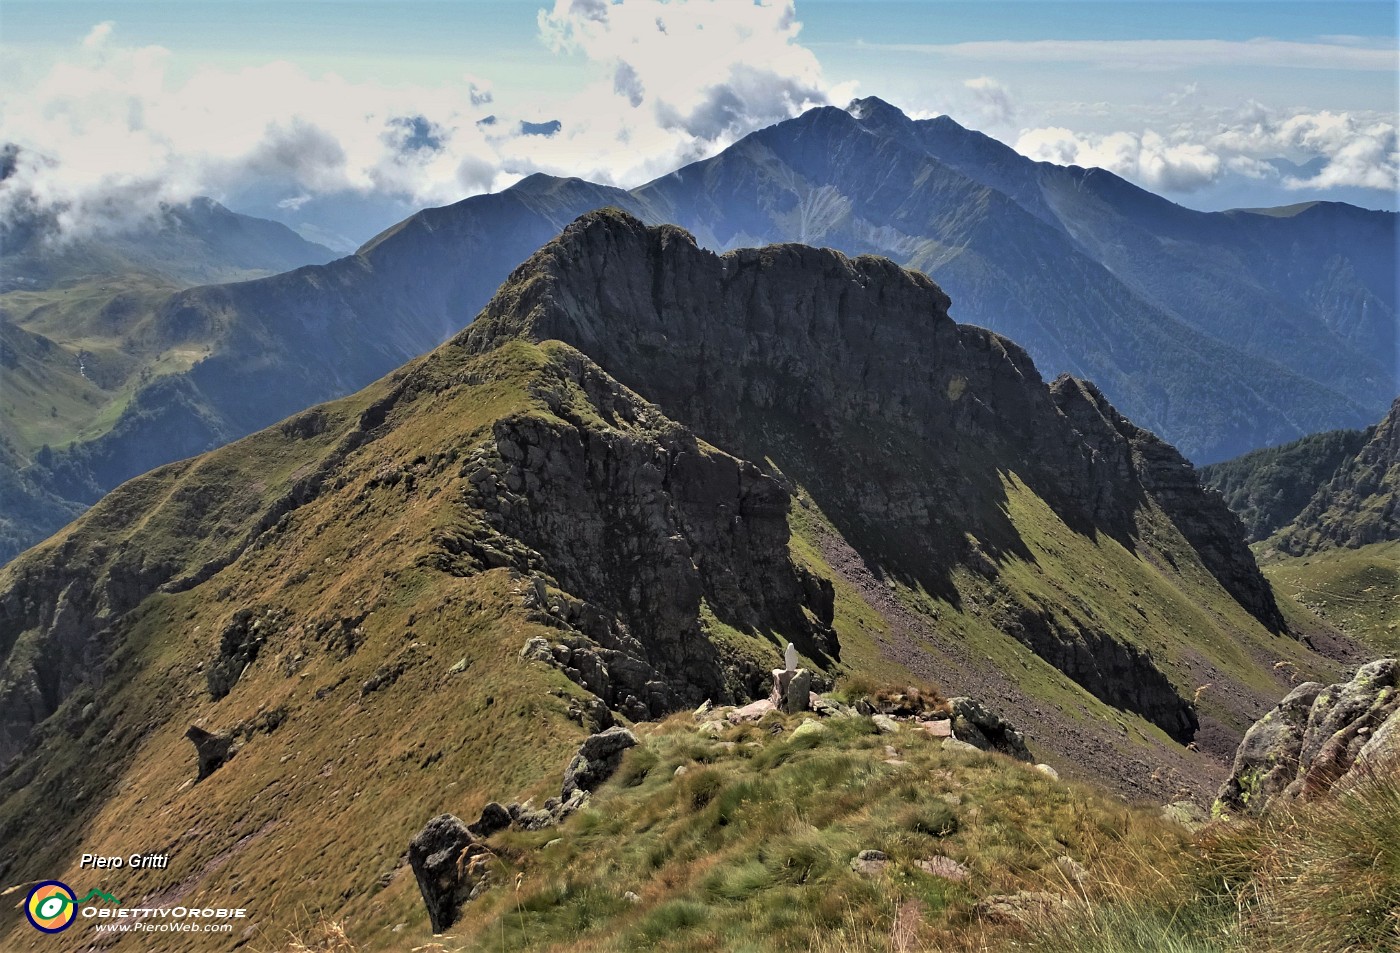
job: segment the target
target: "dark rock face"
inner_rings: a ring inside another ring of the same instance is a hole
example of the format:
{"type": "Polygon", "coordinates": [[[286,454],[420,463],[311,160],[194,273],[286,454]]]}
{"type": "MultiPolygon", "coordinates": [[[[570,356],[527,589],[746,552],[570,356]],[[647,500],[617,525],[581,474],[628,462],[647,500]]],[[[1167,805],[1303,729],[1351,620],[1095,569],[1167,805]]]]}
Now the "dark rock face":
{"type": "Polygon", "coordinates": [[[452,814],[443,814],[433,818],[413,839],[408,850],[408,860],[427,908],[433,933],[441,933],[456,922],[462,904],[469,900],[477,881],[468,872],[468,859],[480,850],[480,846],[468,827],[452,814]]]}
{"type": "Polygon", "coordinates": [[[1252,726],[1239,748],[1231,775],[1218,795],[1214,813],[1260,815],[1275,805],[1318,797],[1334,789],[1355,784],[1371,773],[1400,768],[1400,660],[1381,659],[1361,667],[1350,681],[1326,687],[1314,682],[1300,685],[1252,726]]]}
{"type": "Polygon", "coordinates": [[[176,571],[175,566],[154,564],[138,553],[119,553],[104,561],[105,553],[86,552],[71,542],[58,551],[13,567],[7,586],[0,586],[0,652],[4,655],[0,671],[0,769],[22,752],[33,728],[56,711],[64,699],[82,683],[112,640],[115,623],[176,571]]]}
{"type": "MultiPolygon", "coordinates": [[[[758,462],[776,482],[794,478],[813,495],[846,539],[884,571],[956,603],[960,598],[951,576],[963,564],[995,584],[998,560],[1025,548],[1005,512],[1002,474],[1013,471],[1072,528],[1110,533],[1132,549],[1139,533],[1137,517],[1151,503],[1169,515],[1225,589],[1266,625],[1278,631],[1283,622],[1232,513],[1197,487],[1193,469],[1173,449],[1117,415],[1093,386],[1067,381],[1047,389],[1024,351],[994,334],[949,320],[947,297],[927,278],[882,260],[796,246],[774,246],[713,256],[677,227],[647,228],[623,213],[607,210],[583,216],[516,272],[509,287],[455,343],[479,351],[520,336],[568,342],[705,440],[758,462]]],[[[1106,632],[1051,631],[1049,622],[1011,615],[1005,628],[1104,700],[1139,711],[1178,738],[1190,739],[1196,718],[1151,659],[1106,632]]]]}
{"type": "Polygon", "coordinates": [[[1193,466],[1167,443],[1118,414],[1093,384],[1062,375],[1049,388],[1057,406],[1092,450],[1092,476],[1079,491],[1098,521],[1130,534],[1133,513],[1148,496],[1158,504],[1200,556],[1205,567],[1234,599],[1271,631],[1282,632],[1286,627],[1271,590],[1246,544],[1246,529],[1217,494],[1204,489],[1193,466]]]}
{"type": "Polygon", "coordinates": [[[756,466],[708,447],[609,379],[582,355],[570,354],[561,363],[558,392],[545,395],[558,417],[510,417],[495,424],[493,449],[471,455],[464,465],[466,514],[483,513],[440,542],[452,557],[468,557],[471,568],[507,565],[532,576],[525,598],[532,619],[562,630],[557,644],[529,644],[522,654],[554,665],[628,717],[644,719],[709,698],[724,701],[750,698],[761,691],[766,667],[740,658],[723,659],[699,626],[702,601],[725,624],[747,632],[782,633],[815,659],[836,659],[840,651],[829,625],[833,612],[831,582],[812,578],[793,564],[788,548],[788,490],[756,466]],[[578,390],[589,397],[586,407],[574,405],[578,390]],[[543,580],[546,573],[562,591],[553,593],[543,580]]]}
{"type": "Polygon", "coordinates": [[[1190,741],[1198,727],[1198,719],[1190,704],[1179,695],[1166,676],[1154,663],[1150,654],[1129,643],[1116,640],[1108,633],[1085,627],[1069,629],[1045,612],[1022,607],[1002,619],[1000,628],[1099,698],[1117,707],[1138,712],[1183,743],[1190,741]]]}
{"type": "Polygon", "coordinates": [[[566,769],[561,794],[566,801],[577,791],[592,792],[615,773],[620,764],[624,752],[637,744],[637,738],[628,730],[619,725],[587,738],[566,769]]]}

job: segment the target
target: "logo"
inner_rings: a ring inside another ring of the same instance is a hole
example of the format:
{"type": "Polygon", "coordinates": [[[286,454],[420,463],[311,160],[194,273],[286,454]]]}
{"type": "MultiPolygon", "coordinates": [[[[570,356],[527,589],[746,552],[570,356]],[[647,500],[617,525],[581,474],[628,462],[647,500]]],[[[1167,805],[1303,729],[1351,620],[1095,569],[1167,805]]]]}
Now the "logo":
{"type": "Polygon", "coordinates": [[[73,891],[65,884],[58,881],[45,881],[34,887],[27,897],[25,907],[26,916],[33,928],[46,933],[58,933],[69,927],[76,917],[76,901],[73,891]]]}

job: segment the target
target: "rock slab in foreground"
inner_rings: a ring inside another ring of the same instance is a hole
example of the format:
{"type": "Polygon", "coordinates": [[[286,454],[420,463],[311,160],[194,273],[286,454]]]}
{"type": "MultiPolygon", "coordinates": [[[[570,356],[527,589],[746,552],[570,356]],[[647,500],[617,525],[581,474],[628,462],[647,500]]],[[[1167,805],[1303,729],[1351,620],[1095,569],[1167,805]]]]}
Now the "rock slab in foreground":
{"type": "Polygon", "coordinates": [[[1237,752],[1231,775],[1221,789],[1213,810],[1215,816],[1245,815],[1258,816],[1276,805],[1319,797],[1334,789],[1345,789],[1370,774],[1400,767],[1400,659],[1384,658],[1361,667],[1350,681],[1326,687],[1312,682],[1299,685],[1249,729],[1237,752]]]}

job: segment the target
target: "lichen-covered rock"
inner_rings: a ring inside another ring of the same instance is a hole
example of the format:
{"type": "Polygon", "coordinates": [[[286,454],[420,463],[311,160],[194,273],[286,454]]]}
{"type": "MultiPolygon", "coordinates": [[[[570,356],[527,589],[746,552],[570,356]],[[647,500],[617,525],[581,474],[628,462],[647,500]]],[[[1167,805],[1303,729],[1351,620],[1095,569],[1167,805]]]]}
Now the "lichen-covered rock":
{"type": "Polygon", "coordinates": [[[1183,800],[1164,805],[1161,814],[1163,819],[1181,826],[1191,831],[1195,831],[1206,825],[1210,821],[1207,814],[1195,801],[1183,800]]]}
{"type": "Polygon", "coordinates": [[[1324,686],[1313,681],[1295,687],[1277,706],[1262,717],[1248,730],[1237,751],[1231,774],[1218,794],[1216,812],[1240,813],[1258,815],[1291,784],[1297,775],[1303,738],[1312,706],[1324,686]]]}
{"type": "Polygon", "coordinates": [[[990,710],[978,700],[965,697],[957,697],[949,700],[952,711],[952,737],[984,751],[992,751],[1008,755],[1022,761],[1030,762],[1034,760],[1026,746],[1023,734],[1000,715],[990,710]]]}
{"type": "Polygon", "coordinates": [[[1314,682],[1298,686],[1250,728],[1237,752],[1232,772],[1219,793],[1212,814],[1228,817],[1233,814],[1260,815],[1275,804],[1311,799],[1357,782],[1364,775],[1400,765],[1400,661],[1387,657],[1362,666],[1351,680],[1326,687],[1314,682]]]}

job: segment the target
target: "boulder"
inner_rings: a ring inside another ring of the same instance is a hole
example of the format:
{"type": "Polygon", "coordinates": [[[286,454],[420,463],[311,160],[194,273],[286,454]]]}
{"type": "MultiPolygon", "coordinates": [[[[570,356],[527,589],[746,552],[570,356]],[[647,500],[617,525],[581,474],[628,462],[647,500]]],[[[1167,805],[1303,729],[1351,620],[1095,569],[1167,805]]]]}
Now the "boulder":
{"type": "Polygon", "coordinates": [[[947,738],[952,736],[952,724],[950,719],[917,720],[916,726],[934,738],[947,738]]]}
{"type": "Polygon", "coordinates": [[[770,712],[777,711],[777,705],[769,699],[762,699],[729,712],[726,717],[732,723],[736,724],[748,721],[757,721],[770,712]]]}
{"type": "Polygon", "coordinates": [[[186,737],[195,745],[198,761],[197,780],[205,779],[229,760],[237,753],[237,745],[235,737],[230,733],[212,733],[192,724],[186,731],[186,737]]]}
{"type": "Polygon", "coordinates": [[[883,851],[867,849],[860,851],[850,864],[851,868],[854,872],[863,876],[876,876],[885,870],[889,863],[889,858],[883,851]]]}
{"type": "Polygon", "coordinates": [[[998,895],[987,898],[976,905],[974,912],[978,917],[991,923],[1014,924],[1025,926],[1040,926],[1069,912],[1070,904],[1062,897],[1054,893],[1024,891],[1008,895],[998,895]]]}
{"type": "Polygon", "coordinates": [[[430,820],[409,844],[408,858],[429,915],[432,930],[436,934],[448,929],[457,920],[461,906],[471,898],[483,872],[479,866],[470,863],[470,857],[483,852],[474,835],[458,818],[450,814],[442,814],[430,820]]]}
{"type": "Polygon", "coordinates": [[[794,672],[786,687],[783,705],[783,710],[788,713],[797,713],[809,710],[812,684],[812,673],[806,669],[799,669],[794,672]]]}
{"type": "Polygon", "coordinates": [[[820,735],[828,731],[827,727],[819,722],[810,720],[805,721],[794,730],[792,737],[795,739],[803,737],[820,735]]]}
{"type": "Polygon", "coordinates": [[[935,855],[932,857],[916,861],[915,867],[929,875],[952,881],[965,881],[969,875],[969,871],[965,866],[949,857],[941,855],[935,855]]]}
{"type": "Polygon", "coordinates": [[[477,838],[485,839],[500,831],[507,829],[512,824],[512,818],[507,808],[496,802],[490,802],[485,806],[479,819],[468,827],[469,832],[477,838]]]}
{"type": "Polygon", "coordinates": [[[1165,820],[1179,825],[1193,832],[1205,826],[1209,821],[1208,816],[1204,810],[1194,802],[1187,800],[1183,800],[1170,803],[1163,807],[1161,815],[1165,820]]]}
{"type": "Polygon", "coordinates": [[[871,716],[871,720],[878,732],[885,734],[890,734],[897,733],[900,729],[898,722],[893,718],[884,714],[876,714],[871,716]]]}
{"type": "Polygon", "coordinates": [[[1260,815],[1276,805],[1317,798],[1335,789],[1346,789],[1372,774],[1400,767],[1400,661],[1387,657],[1362,666],[1350,680],[1327,687],[1311,682],[1298,686],[1250,728],[1237,751],[1231,774],[1220,790],[1212,812],[1215,816],[1260,815]]]}
{"type": "Polygon", "coordinates": [[[1011,723],[976,700],[965,697],[955,697],[948,702],[952,712],[952,736],[981,750],[998,752],[1029,763],[1034,760],[1025,744],[1023,735],[1011,723]]]}
{"type": "Polygon", "coordinates": [[[592,792],[617,771],[625,751],[637,744],[637,739],[630,730],[620,726],[616,726],[586,739],[566,769],[560,798],[567,802],[576,791],[592,792]]]}

